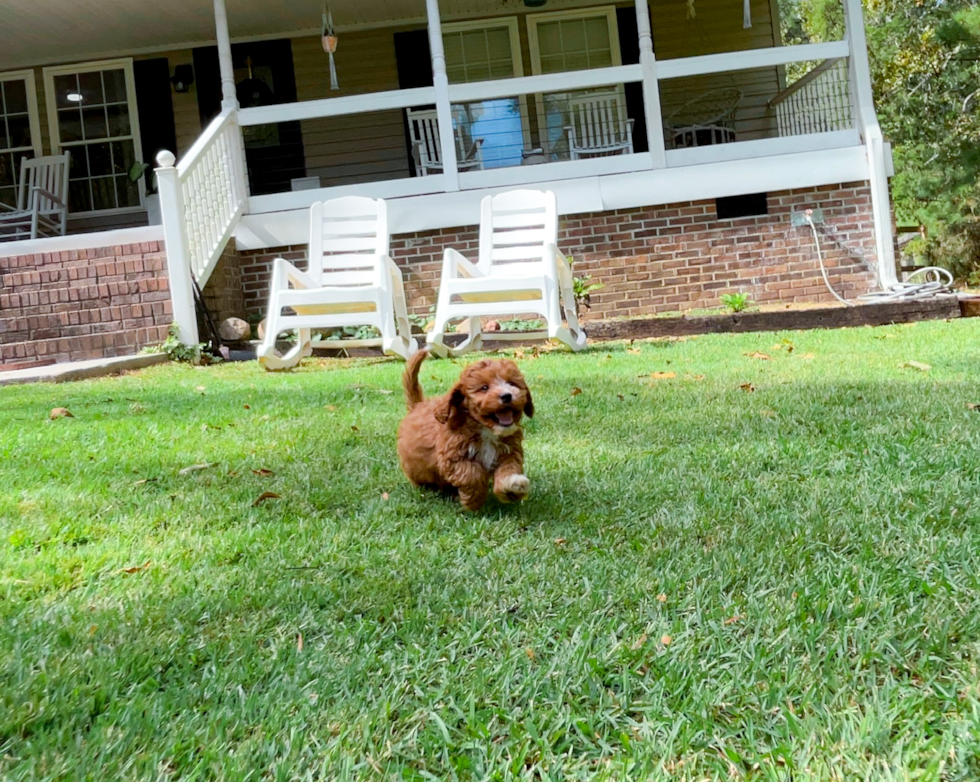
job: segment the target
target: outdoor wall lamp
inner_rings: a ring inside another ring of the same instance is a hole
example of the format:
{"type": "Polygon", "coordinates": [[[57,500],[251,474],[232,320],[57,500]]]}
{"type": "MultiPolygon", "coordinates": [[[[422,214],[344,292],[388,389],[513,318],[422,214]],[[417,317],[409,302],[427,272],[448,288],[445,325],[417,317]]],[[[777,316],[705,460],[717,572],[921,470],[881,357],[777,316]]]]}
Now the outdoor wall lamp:
{"type": "Polygon", "coordinates": [[[194,81],[194,73],[193,66],[189,64],[176,65],[174,69],[174,74],[171,79],[176,93],[187,93],[191,85],[194,81]]]}

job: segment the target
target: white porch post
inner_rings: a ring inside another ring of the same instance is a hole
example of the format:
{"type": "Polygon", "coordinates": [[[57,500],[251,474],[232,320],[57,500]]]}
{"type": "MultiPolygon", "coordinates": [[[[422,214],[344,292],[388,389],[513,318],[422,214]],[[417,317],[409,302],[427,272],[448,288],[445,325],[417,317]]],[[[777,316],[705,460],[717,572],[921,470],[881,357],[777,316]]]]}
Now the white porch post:
{"type": "Polygon", "coordinates": [[[186,345],[196,345],[199,341],[196,311],[184,218],[185,213],[178,174],[175,164],[176,159],[173,153],[165,150],[158,153],[157,162],[159,167],[155,169],[159,194],[169,280],[169,286],[173,312],[173,321],[178,325],[180,341],[186,345]]]}
{"type": "Polygon", "coordinates": [[[895,258],[885,144],[874,108],[871,77],[861,0],[844,0],[846,34],[849,44],[849,78],[853,104],[860,132],[866,146],[870,172],[870,187],[874,221],[879,284],[886,289],[898,282],[895,265],[895,258]]]}
{"type": "Polygon", "coordinates": [[[214,10],[218,53],[222,92],[222,110],[238,110],[238,104],[226,9],[224,0],[214,0],[214,10]]]}
{"type": "Polygon", "coordinates": [[[456,149],[448,80],[442,34],[440,14],[438,0],[426,0],[429,42],[433,74],[433,81],[436,94],[436,105],[440,138],[441,154],[447,191],[459,191],[456,149]]]}
{"type": "Polygon", "coordinates": [[[653,168],[666,168],[665,145],[656,58],[654,52],[650,14],[647,0],[635,0],[637,23],[639,35],[640,63],[643,75],[643,92],[648,144],[653,168]]]}

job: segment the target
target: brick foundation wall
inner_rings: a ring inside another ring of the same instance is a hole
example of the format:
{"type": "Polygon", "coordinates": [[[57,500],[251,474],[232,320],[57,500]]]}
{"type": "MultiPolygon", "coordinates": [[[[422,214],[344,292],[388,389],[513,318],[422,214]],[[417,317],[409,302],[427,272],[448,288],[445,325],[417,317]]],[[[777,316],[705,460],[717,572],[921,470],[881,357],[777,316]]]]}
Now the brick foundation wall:
{"type": "Polygon", "coordinates": [[[135,354],[144,346],[162,341],[173,318],[163,245],[157,241],[149,243],[13,257],[0,257],[0,367],[21,366],[135,354]]]}
{"type": "MultiPolygon", "coordinates": [[[[824,223],[817,226],[830,282],[847,299],[874,289],[875,248],[870,193],[865,182],[768,193],[766,215],[732,219],[718,219],[714,200],[709,200],[563,217],[559,227],[559,248],[575,260],[575,275],[589,274],[606,286],[592,295],[588,318],[635,316],[716,307],[724,293],[742,291],[758,303],[834,302],[823,282],[810,227],[791,227],[791,211],[810,207],[823,209],[824,223]]],[[[411,312],[423,315],[435,303],[444,248],[452,246],[475,260],[479,240],[476,225],[391,237],[391,255],[402,269],[411,312]]],[[[282,248],[241,254],[241,274],[246,308],[250,315],[264,315],[273,258],[283,256],[305,269],[306,246],[282,248]]]]}
{"type": "Polygon", "coordinates": [[[242,278],[240,257],[234,249],[233,244],[229,244],[208,280],[202,292],[205,304],[215,324],[219,325],[225,319],[231,317],[246,318],[246,311],[242,278]]]}

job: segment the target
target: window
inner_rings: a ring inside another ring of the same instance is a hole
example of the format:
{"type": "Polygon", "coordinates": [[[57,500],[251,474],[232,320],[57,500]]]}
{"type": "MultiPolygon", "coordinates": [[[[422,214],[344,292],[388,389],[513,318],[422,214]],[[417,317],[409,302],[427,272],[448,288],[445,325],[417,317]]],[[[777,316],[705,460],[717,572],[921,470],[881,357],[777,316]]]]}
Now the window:
{"type": "MultiPolygon", "coordinates": [[[[529,15],[527,19],[532,68],[534,75],[610,67],[622,64],[615,6],[577,11],[560,12],[529,15]]],[[[547,138],[542,140],[552,157],[565,160],[568,156],[565,128],[569,123],[569,103],[572,93],[554,93],[537,97],[538,116],[545,118],[547,138]]],[[[621,84],[618,88],[625,106],[625,94],[621,84]]]]}
{"type": "Polygon", "coordinates": [[[34,78],[32,71],[14,72],[0,75],[0,202],[15,207],[22,159],[41,155],[39,123],[34,78]]]}
{"type": "Polygon", "coordinates": [[[139,158],[140,144],[133,75],[132,59],[44,69],[48,113],[54,154],[69,151],[71,155],[69,210],[74,213],[134,210],[142,205],[142,177],[131,178],[130,171],[139,158]]]}
{"type": "Polygon", "coordinates": [[[735,196],[716,198],[716,213],[718,219],[731,219],[754,216],[768,215],[767,193],[757,193],[735,196]]]}
{"type": "MultiPolygon", "coordinates": [[[[449,83],[463,83],[485,81],[523,76],[517,18],[510,17],[498,20],[447,24],[442,28],[449,83]]],[[[467,147],[477,139],[482,139],[482,156],[485,168],[519,165],[522,161],[522,152],[530,143],[526,121],[526,98],[520,96],[453,106],[454,122],[467,147]]]]}

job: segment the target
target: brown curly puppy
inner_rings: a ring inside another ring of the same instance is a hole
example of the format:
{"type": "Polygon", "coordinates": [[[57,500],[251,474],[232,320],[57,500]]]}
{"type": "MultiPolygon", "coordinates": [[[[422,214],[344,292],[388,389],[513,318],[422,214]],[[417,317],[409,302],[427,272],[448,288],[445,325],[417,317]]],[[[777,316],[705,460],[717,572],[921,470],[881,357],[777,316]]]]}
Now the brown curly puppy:
{"type": "Polygon", "coordinates": [[[489,481],[492,477],[494,494],[503,502],[521,501],[529,494],[530,482],[523,472],[523,434],[520,424],[522,415],[533,417],[533,403],[526,382],[514,362],[507,360],[483,360],[467,366],[450,392],[443,396],[425,400],[418,379],[419,369],[427,353],[419,350],[408,362],[403,381],[409,411],[398,430],[398,454],[403,471],[415,485],[457,490],[463,508],[472,511],[480,510],[487,498],[489,481]]]}

